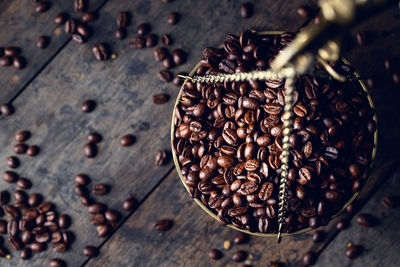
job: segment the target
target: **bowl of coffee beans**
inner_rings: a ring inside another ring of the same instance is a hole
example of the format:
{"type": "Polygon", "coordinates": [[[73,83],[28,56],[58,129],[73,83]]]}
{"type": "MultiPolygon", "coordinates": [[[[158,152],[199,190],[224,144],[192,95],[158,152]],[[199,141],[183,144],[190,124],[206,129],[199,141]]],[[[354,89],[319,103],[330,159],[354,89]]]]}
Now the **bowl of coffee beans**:
{"type": "MultiPolygon", "coordinates": [[[[275,237],[278,230],[278,199],[282,145],[283,107],[285,103],[285,80],[257,80],[216,83],[195,83],[187,79],[181,87],[174,109],[171,130],[171,143],[175,165],[185,187],[197,204],[215,219],[232,228],[254,235],[275,237]]],[[[301,233],[325,225],[351,203],[366,182],[376,154],[377,134],[377,119],[372,100],[364,83],[355,77],[359,77],[347,60],[343,59],[330,65],[337,72],[347,77],[354,77],[343,83],[332,79],[320,64],[316,62],[314,74],[298,76],[295,83],[293,129],[290,138],[290,153],[283,236],[301,233]]],[[[230,34],[222,46],[216,48],[208,47],[204,49],[202,58],[189,75],[199,75],[246,72],[257,70],[267,70],[269,65],[279,52],[290,43],[296,34],[285,32],[258,32],[246,31],[237,36],[230,34]]]]}

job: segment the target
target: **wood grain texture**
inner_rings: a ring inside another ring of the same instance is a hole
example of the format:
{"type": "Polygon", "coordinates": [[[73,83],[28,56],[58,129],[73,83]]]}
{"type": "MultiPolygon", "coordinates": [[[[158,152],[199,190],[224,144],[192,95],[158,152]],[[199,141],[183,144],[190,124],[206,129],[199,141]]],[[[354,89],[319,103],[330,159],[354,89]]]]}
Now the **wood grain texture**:
{"type": "MultiPolygon", "coordinates": [[[[73,0],[59,0],[49,1],[53,4],[48,11],[40,14],[35,12],[35,3],[29,0],[25,1],[21,0],[13,1],[0,1],[0,47],[15,46],[20,47],[22,51],[21,55],[26,58],[27,64],[23,70],[16,70],[13,66],[7,67],[0,67],[0,86],[1,90],[0,99],[1,104],[11,101],[41,70],[63,47],[66,43],[70,41],[70,36],[64,32],[64,26],[57,25],[53,22],[54,16],[60,12],[67,12],[71,17],[80,19],[81,15],[75,12],[73,6],[73,0]],[[50,36],[51,40],[49,46],[44,50],[37,48],[36,43],[40,35],[50,36]]],[[[90,10],[96,10],[105,0],[88,0],[90,10]]]]}

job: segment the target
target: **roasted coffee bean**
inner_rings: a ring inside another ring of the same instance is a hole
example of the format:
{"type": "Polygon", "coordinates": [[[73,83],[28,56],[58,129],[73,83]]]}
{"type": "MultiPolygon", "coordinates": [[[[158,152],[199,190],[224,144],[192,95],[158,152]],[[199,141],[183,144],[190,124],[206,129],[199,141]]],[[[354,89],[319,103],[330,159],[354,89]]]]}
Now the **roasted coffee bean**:
{"type": "Polygon", "coordinates": [[[144,36],[148,34],[151,30],[151,25],[148,23],[143,23],[139,25],[137,29],[137,34],[140,36],[144,36]]]}
{"type": "MultiPolygon", "coordinates": [[[[4,67],[5,67],[9,66],[13,64],[13,58],[10,56],[1,56],[0,59],[0,65],[4,67]]],[[[2,111],[2,112],[4,115],[6,114],[2,111]]]]}
{"type": "Polygon", "coordinates": [[[171,72],[170,72],[167,70],[160,70],[162,71],[158,72],[158,78],[163,82],[170,82],[172,80],[172,76],[171,72]]]}
{"type": "Polygon", "coordinates": [[[12,183],[16,182],[18,178],[18,174],[12,171],[5,171],[3,174],[3,180],[8,183],[12,183]]]}
{"type": "Polygon", "coordinates": [[[167,159],[167,153],[165,151],[161,150],[160,150],[156,153],[155,158],[155,165],[160,166],[164,165],[166,163],[167,159]]]}
{"type": "Polygon", "coordinates": [[[393,73],[392,75],[392,79],[395,84],[400,84],[400,74],[398,73],[393,73]]]}
{"type": "Polygon", "coordinates": [[[95,195],[104,195],[108,193],[110,188],[108,185],[102,184],[97,184],[93,185],[92,189],[92,193],[95,195]]]}
{"type": "Polygon", "coordinates": [[[119,39],[120,40],[124,39],[126,37],[127,33],[126,29],[124,28],[118,28],[115,32],[115,38],[119,39]]]}
{"type": "Polygon", "coordinates": [[[70,226],[71,222],[71,220],[69,216],[65,214],[63,214],[59,216],[58,221],[58,225],[60,229],[66,229],[70,226]]]}
{"type": "Polygon", "coordinates": [[[174,12],[170,13],[167,17],[167,23],[173,25],[177,24],[180,18],[180,14],[176,12],[174,12]]]}
{"type": "Polygon", "coordinates": [[[361,255],[363,251],[363,247],[358,245],[350,245],[352,246],[348,247],[345,253],[348,258],[350,259],[354,259],[361,255]]]}
{"type": "Polygon", "coordinates": [[[40,234],[36,234],[35,238],[36,242],[41,243],[46,243],[50,240],[50,236],[49,232],[47,232],[40,234]]]}
{"type": "Polygon", "coordinates": [[[62,25],[65,23],[68,18],[68,15],[67,14],[62,12],[63,13],[58,13],[54,18],[54,20],[53,20],[55,24],[62,25]]]}
{"type": "Polygon", "coordinates": [[[84,150],[84,155],[88,158],[92,158],[96,157],[96,156],[98,152],[97,145],[94,143],[87,143],[86,145],[85,143],[84,150]]]}
{"type": "Polygon", "coordinates": [[[162,219],[157,221],[154,227],[155,227],[155,229],[162,232],[167,231],[173,226],[173,221],[168,219],[162,219]]]}
{"type": "Polygon", "coordinates": [[[85,113],[89,113],[93,111],[96,107],[96,102],[93,100],[85,100],[81,105],[81,111],[85,113]]]}
{"type": "Polygon", "coordinates": [[[163,104],[165,104],[169,99],[169,95],[164,93],[161,93],[153,95],[153,103],[158,105],[163,104]]]}
{"type": "Polygon", "coordinates": [[[67,244],[66,244],[62,242],[57,242],[59,243],[54,243],[53,246],[53,251],[58,253],[62,253],[66,251],[68,249],[67,244]]]}
{"type": "Polygon", "coordinates": [[[25,68],[26,64],[26,61],[24,57],[20,56],[15,56],[13,59],[13,64],[14,68],[18,69],[22,69],[25,68]]]}
{"type": "Polygon", "coordinates": [[[214,248],[214,249],[209,250],[208,254],[209,258],[213,260],[217,260],[221,258],[222,256],[222,252],[219,250],[214,248]]]}
{"type": "Polygon", "coordinates": [[[133,135],[127,134],[129,135],[125,135],[120,138],[120,145],[124,147],[127,147],[133,145],[135,141],[135,137],[133,135]]]}
{"type": "Polygon", "coordinates": [[[238,245],[238,244],[242,244],[247,242],[248,240],[248,236],[246,234],[242,233],[238,233],[234,238],[234,243],[238,245]]]}
{"type": "Polygon", "coordinates": [[[166,34],[162,34],[161,39],[161,43],[162,41],[163,45],[168,46],[172,44],[172,40],[170,36],[171,35],[166,34]]]}
{"type": "Polygon", "coordinates": [[[75,20],[70,18],[71,19],[69,19],[65,22],[64,29],[66,33],[70,35],[74,34],[76,30],[77,24],[75,20]]]}
{"type": "Polygon", "coordinates": [[[171,56],[167,56],[163,59],[162,63],[165,68],[170,69],[174,67],[175,65],[173,60],[171,56]]]}
{"type": "Polygon", "coordinates": [[[315,231],[312,237],[314,243],[316,243],[322,241],[322,238],[323,240],[325,234],[324,233],[323,231],[315,231]]]}
{"type": "Polygon", "coordinates": [[[121,11],[123,12],[119,12],[117,16],[117,24],[119,28],[125,28],[129,26],[130,22],[130,14],[127,12],[121,11]]]}
{"type": "Polygon", "coordinates": [[[88,139],[89,143],[98,143],[102,141],[102,136],[100,134],[93,132],[88,134],[88,139]]]}
{"type": "Polygon", "coordinates": [[[158,36],[154,34],[150,34],[145,37],[145,39],[146,47],[149,48],[156,46],[158,41],[158,36]]]}
{"type": "Polygon", "coordinates": [[[14,145],[13,150],[15,154],[25,154],[28,148],[29,147],[25,144],[20,144],[22,143],[14,145]]]}
{"type": "Polygon", "coordinates": [[[85,39],[89,37],[90,35],[90,31],[87,27],[82,24],[78,24],[76,30],[77,34],[78,34],[83,38],[81,39],[85,39]]]}
{"type": "Polygon", "coordinates": [[[10,195],[8,191],[4,190],[3,190],[1,191],[0,192],[0,205],[3,206],[7,204],[8,204],[8,203],[10,200],[10,195]]]}
{"type": "Polygon", "coordinates": [[[139,36],[140,37],[134,37],[129,40],[128,44],[130,48],[135,49],[140,49],[145,47],[145,39],[139,36]]]}
{"type": "Polygon", "coordinates": [[[175,65],[179,65],[183,64],[186,60],[186,52],[181,49],[176,49],[172,51],[172,57],[175,64],[175,65]]]}
{"type": "Polygon", "coordinates": [[[78,186],[75,186],[74,191],[76,195],[81,196],[87,196],[89,192],[88,193],[88,189],[84,186],[80,185],[76,185],[78,186]]]}
{"type": "Polygon", "coordinates": [[[86,12],[82,13],[82,18],[81,16],[82,21],[87,23],[90,22],[91,22],[97,19],[97,17],[98,17],[96,12],[86,12]]]}
{"type": "Polygon", "coordinates": [[[34,242],[30,244],[30,249],[35,252],[41,252],[45,250],[46,248],[45,244],[43,243],[34,242]]]}
{"type": "Polygon", "coordinates": [[[87,0],[74,0],[74,11],[77,12],[82,12],[86,11],[88,3],[87,4],[87,0]]]}
{"type": "Polygon", "coordinates": [[[74,236],[72,233],[73,232],[68,231],[64,231],[62,234],[62,238],[64,243],[67,244],[67,245],[72,243],[74,236]]]}
{"type": "Polygon", "coordinates": [[[364,213],[356,216],[356,222],[360,225],[366,227],[371,227],[377,224],[377,222],[376,218],[369,214],[364,213]]]}
{"type": "Polygon", "coordinates": [[[62,233],[59,231],[55,231],[51,233],[51,242],[54,243],[62,242],[63,236],[62,238],[62,233]]]}
{"type": "Polygon", "coordinates": [[[24,191],[20,190],[16,190],[15,192],[14,190],[14,200],[17,202],[21,203],[25,203],[27,201],[28,197],[26,193],[24,191]]]}
{"type": "Polygon", "coordinates": [[[18,47],[12,46],[8,46],[10,47],[5,47],[4,50],[4,55],[7,56],[14,57],[20,54],[21,53],[21,49],[18,47]]]}
{"type": "Polygon", "coordinates": [[[166,49],[162,47],[157,47],[156,49],[155,47],[154,53],[154,57],[156,61],[162,61],[166,57],[168,53],[166,49]]]}
{"type": "Polygon", "coordinates": [[[43,13],[47,11],[51,6],[51,2],[45,1],[37,3],[35,7],[35,11],[38,13],[43,13]]]}
{"type": "Polygon", "coordinates": [[[42,199],[41,195],[39,194],[33,194],[31,195],[30,195],[28,199],[28,203],[30,207],[35,207],[40,204],[40,203],[42,199]]]}
{"type": "Polygon", "coordinates": [[[26,151],[26,155],[30,156],[31,157],[36,156],[39,152],[40,151],[39,147],[35,145],[31,145],[30,147],[29,145],[26,151]]]}
{"type": "Polygon", "coordinates": [[[97,226],[104,224],[105,220],[105,218],[103,214],[97,213],[95,214],[93,214],[90,219],[91,224],[97,226]]]}
{"type": "Polygon", "coordinates": [[[309,266],[314,264],[316,259],[316,255],[312,252],[308,252],[303,256],[302,263],[305,266],[309,266]]]}
{"type": "Polygon", "coordinates": [[[18,222],[16,220],[12,220],[8,222],[7,227],[7,233],[11,236],[15,236],[18,232],[18,222]]]}
{"type": "Polygon", "coordinates": [[[124,210],[129,211],[133,210],[134,209],[136,205],[136,200],[132,197],[130,197],[124,201],[122,206],[124,210]]]}
{"type": "Polygon", "coordinates": [[[93,202],[94,201],[90,198],[86,196],[82,196],[80,197],[81,203],[82,205],[87,206],[91,205],[93,202]]]}
{"type": "Polygon", "coordinates": [[[47,48],[47,46],[48,46],[50,42],[50,38],[47,36],[40,36],[38,39],[36,44],[38,48],[43,49],[47,48]]]}
{"type": "Polygon", "coordinates": [[[75,183],[78,185],[86,185],[90,183],[90,178],[85,174],[77,174],[75,177],[75,183]]]}
{"type": "Polygon", "coordinates": [[[50,202],[49,202],[45,201],[47,202],[42,202],[37,208],[38,212],[42,214],[52,210],[53,208],[53,204],[50,202]]]}
{"type": "Polygon", "coordinates": [[[240,262],[244,261],[247,257],[247,253],[241,250],[239,250],[235,252],[232,255],[232,260],[235,262],[240,262]]]}
{"type": "Polygon", "coordinates": [[[253,14],[253,4],[249,3],[243,3],[240,7],[240,16],[244,19],[250,18],[253,14]]]}
{"type": "Polygon", "coordinates": [[[338,221],[336,225],[336,227],[338,230],[342,230],[346,228],[348,225],[347,221],[346,221],[343,219],[342,219],[338,221]]]}
{"type": "Polygon", "coordinates": [[[396,206],[395,199],[389,196],[388,196],[384,198],[381,202],[382,205],[387,208],[390,209],[394,208],[396,206]]]}
{"type": "Polygon", "coordinates": [[[364,32],[357,32],[356,36],[357,42],[360,46],[365,45],[367,41],[366,36],[364,32]]]}
{"type": "Polygon", "coordinates": [[[110,223],[113,224],[117,223],[120,217],[120,214],[116,211],[111,210],[107,210],[104,215],[106,220],[110,223]]]}
{"type": "Polygon", "coordinates": [[[7,222],[4,220],[0,219],[0,234],[2,234],[2,235],[7,233],[7,222]]]}
{"type": "Polygon", "coordinates": [[[89,258],[95,257],[97,256],[99,252],[97,248],[93,246],[86,246],[83,250],[84,257],[85,256],[89,258]]]}
{"type": "Polygon", "coordinates": [[[31,134],[30,132],[26,130],[24,130],[17,132],[17,134],[15,136],[15,140],[19,143],[25,142],[26,141],[30,138],[31,134]]]}
{"type": "Polygon", "coordinates": [[[112,230],[112,227],[108,224],[103,224],[105,225],[101,225],[97,227],[97,231],[98,235],[100,238],[104,238],[108,236],[108,234],[109,236],[112,230]]]}
{"type": "Polygon", "coordinates": [[[104,204],[100,203],[95,203],[91,205],[88,208],[88,212],[91,214],[101,213],[105,212],[106,208],[106,206],[104,204]]]}
{"type": "Polygon", "coordinates": [[[63,260],[55,258],[53,259],[51,259],[49,263],[49,267],[65,267],[66,265],[66,264],[63,260]]]}
{"type": "Polygon", "coordinates": [[[296,11],[299,16],[305,19],[310,17],[312,12],[311,8],[309,6],[301,5],[303,6],[299,6],[296,11]]]}
{"type": "Polygon", "coordinates": [[[16,183],[19,188],[27,190],[25,189],[27,189],[31,188],[32,184],[31,184],[30,180],[29,180],[25,178],[18,178],[17,182],[16,183]]]}
{"type": "Polygon", "coordinates": [[[102,61],[107,60],[109,57],[109,53],[107,48],[104,44],[100,43],[97,44],[92,47],[92,51],[94,55],[97,60],[102,61]]]}

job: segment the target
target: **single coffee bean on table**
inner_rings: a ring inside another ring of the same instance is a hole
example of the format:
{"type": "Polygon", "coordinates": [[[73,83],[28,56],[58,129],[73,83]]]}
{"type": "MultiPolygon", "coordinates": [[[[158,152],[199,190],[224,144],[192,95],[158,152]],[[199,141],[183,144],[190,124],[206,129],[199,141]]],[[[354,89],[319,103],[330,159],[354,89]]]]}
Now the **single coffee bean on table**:
{"type": "Polygon", "coordinates": [[[104,195],[108,193],[110,189],[110,186],[105,184],[97,184],[93,185],[92,189],[92,193],[95,195],[104,195]]]}
{"type": "Polygon", "coordinates": [[[3,56],[1,57],[0,58],[0,65],[4,67],[6,67],[11,66],[13,62],[13,58],[10,56],[3,56]]]}
{"type": "Polygon", "coordinates": [[[360,225],[366,227],[371,227],[376,225],[377,223],[377,219],[373,216],[369,214],[363,213],[362,214],[358,214],[356,217],[356,222],[360,225]]]}
{"type": "Polygon", "coordinates": [[[167,70],[162,70],[157,74],[159,79],[161,80],[159,81],[166,82],[170,82],[172,78],[172,73],[167,70]]]}
{"type": "Polygon", "coordinates": [[[253,4],[251,3],[243,3],[240,7],[240,16],[244,19],[250,18],[253,14],[254,10],[253,4]]]}
{"type": "Polygon", "coordinates": [[[155,227],[155,229],[161,232],[168,231],[173,225],[173,221],[168,219],[162,219],[157,221],[154,227],[155,227]]]}
{"type": "Polygon", "coordinates": [[[151,29],[151,25],[148,23],[144,23],[140,24],[137,28],[137,34],[140,36],[146,36],[149,32],[150,34],[151,29]]]}
{"type": "Polygon", "coordinates": [[[243,233],[238,233],[234,238],[234,244],[243,244],[247,242],[249,238],[247,237],[249,236],[243,233]]]}
{"type": "Polygon", "coordinates": [[[156,61],[162,61],[168,54],[168,52],[166,48],[162,47],[157,47],[156,49],[155,47],[154,53],[154,57],[156,61]]]}
{"type": "Polygon", "coordinates": [[[77,12],[82,12],[86,11],[86,10],[88,7],[88,1],[86,0],[74,0],[74,11],[77,12]]]}
{"type": "Polygon", "coordinates": [[[246,252],[242,250],[239,250],[235,252],[232,255],[232,260],[235,262],[241,262],[245,260],[246,260],[247,256],[247,253],[246,252]]]}
{"type": "Polygon", "coordinates": [[[97,153],[98,153],[98,149],[96,144],[94,143],[88,143],[84,145],[84,155],[88,158],[92,158],[96,157],[97,153]]]}
{"type": "Polygon", "coordinates": [[[86,100],[82,103],[81,107],[81,111],[85,113],[89,113],[93,111],[96,107],[96,102],[93,100],[86,100]]]}
{"type": "Polygon", "coordinates": [[[78,185],[86,185],[90,183],[90,179],[87,175],[83,174],[77,174],[75,177],[75,183],[78,185]]]}
{"type": "Polygon", "coordinates": [[[24,69],[26,65],[26,59],[24,57],[20,56],[15,56],[13,59],[13,64],[14,68],[20,70],[20,69],[24,69]]]}
{"type": "Polygon", "coordinates": [[[222,252],[219,250],[214,248],[210,250],[209,250],[208,254],[209,258],[213,260],[217,260],[221,258],[222,256],[222,252]]]}
{"type": "Polygon", "coordinates": [[[167,155],[166,151],[161,150],[157,151],[157,152],[155,156],[155,165],[160,166],[164,165],[166,163],[167,159],[167,155]]]}
{"type": "Polygon", "coordinates": [[[51,259],[49,263],[49,267],[65,267],[67,266],[65,262],[63,260],[56,258],[52,259],[51,259]]]}
{"type": "Polygon", "coordinates": [[[62,12],[63,13],[58,13],[54,18],[54,20],[53,20],[55,24],[62,25],[65,23],[68,18],[68,15],[67,14],[62,12]]]}
{"type": "Polygon", "coordinates": [[[36,44],[38,48],[43,49],[47,48],[48,44],[49,46],[50,41],[50,37],[46,36],[40,36],[38,39],[36,44]]]}
{"type": "Polygon", "coordinates": [[[8,167],[14,169],[19,167],[20,163],[19,159],[17,157],[11,156],[7,158],[7,163],[8,167]]]}
{"type": "Polygon", "coordinates": [[[94,55],[97,60],[102,61],[107,60],[109,57],[109,52],[107,48],[104,44],[100,43],[93,46],[92,51],[94,55]]]}
{"type": "Polygon", "coordinates": [[[64,29],[67,34],[71,35],[75,33],[77,25],[76,21],[73,19],[71,18],[69,19],[65,22],[64,29]]]}
{"type": "Polygon", "coordinates": [[[88,141],[91,143],[100,143],[102,141],[102,137],[99,133],[93,132],[92,132],[88,134],[88,141]]]}
{"type": "Polygon", "coordinates": [[[126,37],[127,33],[126,29],[124,28],[118,28],[115,32],[115,38],[119,39],[120,40],[124,39],[126,37]]]}
{"type": "Polygon", "coordinates": [[[129,12],[122,11],[118,13],[117,18],[117,26],[120,28],[125,28],[129,26],[130,24],[130,17],[131,17],[129,12]]]}
{"type": "Polygon", "coordinates": [[[31,145],[30,147],[29,145],[26,151],[26,155],[31,156],[29,157],[33,157],[39,154],[40,150],[40,148],[39,147],[35,145],[31,145]]]}
{"type": "MultiPolygon", "coordinates": [[[[278,199],[280,171],[280,157],[282,150],[283,109],[286,97],[284,92],[285,80],[277,80],[230,82],[210,84],[187,82],[183,85],[181,97],[175,110],[173,146],[181,168],[184,180],[192,192],[192,196],[198,198],[225,224],[231,224],[241,229],[264,233],[276,233],[278,229],[278,199]]],[[[294,129],[290,138],[290,153],[286,218],[301,218],[300,220],[290,219],[284,224],[283,232],[292,232],[309,227],[315,228],[328,222],[354,194],[353,190],[359,191],[368,175],[374,141],[375,124],[366,94],[356,82],[341,83],[325,78],[306,75],[298,77],[294,97],[294,129]]],[[[294,34],[286,32],[282,34],[261,36],[246,30],[238,36],[229,34],[222,48],[205,48],[197,74],[247,72],[259,69],[261,62],[264,67],[294,38],[294,34]],[[238,53],[246,55],[245,59],[233,55],[238,53]],[[242,69],[244,59],[247,63],[246,69],[242,69]]],[[[349,67],[339,62],[339,67],[351,74],[349,67]]],[[[156,48],[154,55],[157,61],[161,58],[156,48]]]]}
{"type": "Polygon", "coordinates": [[[396,206],[396,202],[394,198],[389,196],[385,197],[381,202],[381,204],[386,208],[391,209],[395,207],[396,206]]]}
{"type": "Polygon", "coordinates": [[[129,211],[133,210],[136,206],[136,201],[134,197],[130,197],[124,201],[122,206],[125,211],[129,211]]]}
{"type": "Polygon", "coordinates": [[[15,140],[20,143],[23,142],[27,141],[30,138],[31,134],[30,132],[26,130],[24,130],[17,132],[17,134],[15,136],[15,140]]]}
{"type": "Polygon", "coordinates": [[[348,247],[345,253],[346,256],[350,259],[354,259],[361,255],[363,251],[363,247],[358,245],[350,245],[352,246],[348,247]]]}
{"type": "Polygon", "coordinates": [[[82,14],[82,18],[81,16],[82,21],[87,23],[90,22],[94,21],[96,20],[98,16],[96,12],[85,12],[83,13],[82,14]]]}
{"type": "Polygon", "coordinates": [[[169,99],[169,95],[164,93],[160,93],[160,94],[153,95],[153,103],[158,105],[163,104],[165,104],[169,99]]]}
{"type": "Polygon", "coordinates": [[[140,36],[135,36],[137,37],[133,37],[129,40],[128,45],[130,48],[135,49],[141,49],[145,47],[145,40],[144,38],[140,36]]]}
{"type": "Polygon", "coordinates": [[[45,1],[37,3],[35,7],[35,11],[38,13],[43,13],[49,10],[51,6],[51,2],[47,1],[45,1]]]}
{"type": "Polygon", "coordinates": [[[0,109],[1,115],[8,116],[12,115],[14,113],[14,109],[12,105],[10,104],[2,104],[0,107],[0,109]]]}
{"type": "Polygon", "coordinates": [[[134,144],[136,140],[134,136],[130,134],[126,135],[125,135],[120,138],[120,145],[124,147],[128,147],[134,144]]]}
{"type": "Polygon", "coordinates": [[[154,34],[149,34],[145,37],[146,47],[149,48],[156,46],[158,41],[158,36],[154,34]]]}
{"type": "Polygon", "coordinates": [[[302,264],[305,266],[309,266],[314,264],[316,260],[316,256],[315,253],[311,252],[307,252],[303,257],[302,260],[302,264]]]}
{"type": "Polygon", "coordinates": [[[99,252],[97,248],[93,246],[89,246],[91,245],[87,246],[83,249],[83,255],[89,258],[95,257],[97,256],[99,252]]]}
{"type": "Polygon", "coordinates": [[[172,44],[172,40],[170,36],[171,35],[166,34],[162,34],[161,38],[161,42],[166,46],[168,46],[172,44]]]}

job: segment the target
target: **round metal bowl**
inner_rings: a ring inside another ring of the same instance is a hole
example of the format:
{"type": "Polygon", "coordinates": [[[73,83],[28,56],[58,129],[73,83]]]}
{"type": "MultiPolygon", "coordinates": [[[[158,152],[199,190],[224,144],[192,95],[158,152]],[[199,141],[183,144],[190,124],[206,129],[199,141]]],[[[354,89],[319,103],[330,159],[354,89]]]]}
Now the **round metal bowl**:
{"type": "MultiPolygon", "coordinates": [[[[175,103],[172,117],[171,126],[171,144],[173,159],[175,166],[182,183],[190,194],[190,188],[186,185],[185,180],[181,171],[181,167],[174,149],[173,144],[175,137],[175,127],[174,123],[175,115],[175,108],[179,103],[184,85],[186,80],[181,87],[175,103]]],[[[277,233],[268,233],[252,232],[242,229],[230,224],[225,225],[240,232],[242,232],[251,235],[266,237],[277,237],[277,233]]],[[[366,84],[362,80],[358,80],[361,88],[365,91],[370,107],[374,112],[373,119],[378,126],[377,118],[374,105],[371,97],[369,93],[366,84]]],[[[371,160],[370,169],[372,169],[375,159],[376,154],[378,133],[377,127],[374,133],[374,146],[372,150],[371,156],[371,160]]],[[[206,206],[197,198],[192,199],[206,212],[213,218],[219,222],[217,215],[206,206]]],[[[332,219],[336,217],[340,214],[355,200],[359,193],[360,192],[356,192],[344,205],[342,209],[338,213],[334,214],[331,218],[332,219]]],[[[313,230],[311,227],[307,227],[290,233],[282,233],[282,236],[289,236],[307,232],[313,230]]],[[[265,31],[263,32],[258,32],[258,34],[263,35],[274,35],[283,33],[283,31],[265,31]]],[[[201,65],[199,61],[192,70],[189,74],[189,76],[193,76],[201,65]]],[[[341,58],[342,62],[350,66],[350,62],[346,58],[341,58]]],[[[354,70],[354,74],[356,77],[360,77],[358,73],[354,70]]]]}

